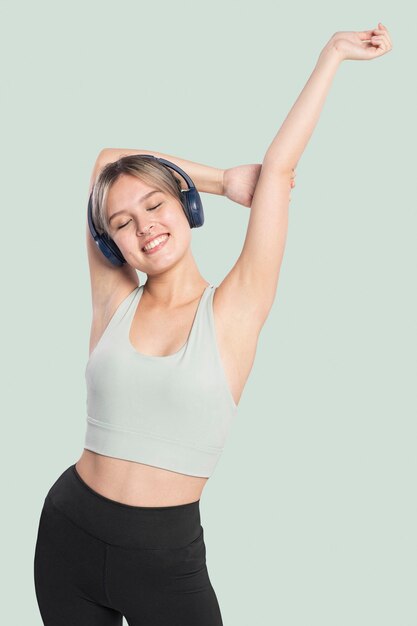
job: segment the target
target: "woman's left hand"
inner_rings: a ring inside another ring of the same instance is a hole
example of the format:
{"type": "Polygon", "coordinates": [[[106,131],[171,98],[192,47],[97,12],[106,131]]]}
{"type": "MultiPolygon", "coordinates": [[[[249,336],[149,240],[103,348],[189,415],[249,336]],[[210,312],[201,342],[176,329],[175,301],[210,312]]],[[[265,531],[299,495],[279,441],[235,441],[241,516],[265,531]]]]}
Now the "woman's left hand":
{"type": "Polygon", "coordinates": [[[356,31],[337,32],[333,35],[326,46],[335,48],[341,56],[342,60],[370,60],[383,55],[392,50],[391,36],[386,28],[380,21],[377,28],[371,30],[355,32],[356,31]]]}
{"type": "MultiPolygon", "coordinates": [[[[262,168],[262,164],[251,164],[238,166],[224,170],[223,177],[223,194],[231,200],[244,206],[250,207],[251,205],[255,190],[260,174],[262,168]]],[[[295,187],[295,169],[292,169],[293,173],[291,177],[291,188],[295,187]]]]}

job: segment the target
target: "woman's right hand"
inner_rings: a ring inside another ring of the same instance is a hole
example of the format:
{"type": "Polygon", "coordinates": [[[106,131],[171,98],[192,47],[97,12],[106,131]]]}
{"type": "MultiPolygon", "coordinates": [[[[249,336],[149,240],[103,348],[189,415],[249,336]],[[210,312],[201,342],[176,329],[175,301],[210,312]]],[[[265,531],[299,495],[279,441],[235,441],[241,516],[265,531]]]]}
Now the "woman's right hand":
{"type": "Polygon", "coordinates": [[[366,31],[357,31],[336,32],[331,38],[324,48],[323,52],[330,48],[336,50],[342,60],[370,60],[381,56],[392,50],[392,42],[388,31],[384,25],[380,21],[377,28],[366,31]]]}

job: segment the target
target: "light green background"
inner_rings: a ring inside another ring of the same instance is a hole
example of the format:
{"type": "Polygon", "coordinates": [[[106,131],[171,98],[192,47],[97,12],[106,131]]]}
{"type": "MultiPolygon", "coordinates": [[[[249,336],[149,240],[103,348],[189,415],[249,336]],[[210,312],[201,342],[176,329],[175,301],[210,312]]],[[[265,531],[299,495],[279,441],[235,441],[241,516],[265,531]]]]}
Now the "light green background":
{"type": "MultiPolygon", "coordinates": [[[[265,2],[110,2],[3,2],[1,15],[2,331],[2,622],[8,625],[41,625],[33,584],[33,555],[40,512],[46,492],[62,471],[81,456],[84,436],[86,391],[84,378],[91,319],[90,287],[84,233],[88,182],[95,157],[102,147],[150,149],[223,168],[260,161],[310,74],[320,51],[335,30],[365,30],[382,21],[390,29],[394,50],[373,62],[345,61],[337,73],[314,134],[300,160],[292,196],[287,244],[275,303],[261,334],[255,363],[241,400],[240,409],[222,458],[204,491],[201,504],[209,573],[227,626],[413,626],[417,625],[416,392],[416,306],[415,97],[415,8],[404,2],[265,2]]],[[[244,241],[250,210],[219,196],[202,194],[206,217],[204,228],[193,230],[193,250],[204,278],[217,285],[236,261],[244,241]]]]}

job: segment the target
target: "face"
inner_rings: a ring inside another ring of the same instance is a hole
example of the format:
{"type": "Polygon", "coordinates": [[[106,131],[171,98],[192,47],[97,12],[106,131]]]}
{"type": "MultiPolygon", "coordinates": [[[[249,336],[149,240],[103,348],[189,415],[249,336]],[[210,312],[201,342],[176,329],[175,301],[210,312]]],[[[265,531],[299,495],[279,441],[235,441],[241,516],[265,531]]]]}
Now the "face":
{"type": "Polygon", "coordinates": [[[109,190],[107,198],[107,214],[109,221],[109,235],[120,249],[128,264],[147,274],[157,273],[174,265],[189,250],[191,239],[191,230],[181,204],[177,199],[165,192],[159,191],[134,176],[122,174],[109,190]],[[156,246],[150,249],[144,249],[144,245],[151,239],[155,238],[160,235],[169,235],[156,246]]]}

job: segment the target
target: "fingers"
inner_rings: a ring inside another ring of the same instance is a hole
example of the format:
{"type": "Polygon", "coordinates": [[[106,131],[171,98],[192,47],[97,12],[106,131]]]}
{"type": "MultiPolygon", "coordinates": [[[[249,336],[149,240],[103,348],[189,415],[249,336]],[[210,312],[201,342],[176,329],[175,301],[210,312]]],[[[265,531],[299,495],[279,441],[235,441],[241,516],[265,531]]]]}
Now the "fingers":
{"type": "Polygon", "coordinates": [[[380,36],[385,37],[388,43],[389,48],[391,49],[392,47],[392,43],[390,35],[388,31],[384,25],[380,22],[378,24],[378,28],[374,29],[373,33],[374,33],[375,36],[380,36]]]}
{"type": "Polygon", "coordinates": [[[378,22],[378,28],[373,29],[373,34],[370,40],[371,45],[378,46],[379,50],[383,52],[389,52],[392,48],[392,44],[390,36],[388,31],[384,25],[380,22],[378,22]]]}
{"type": "Polygon", "coordinates": [[[371,39],[371,43],[375,46],[379,47],[382,50],[386,52],[389,48],[389,45],[386,39],[382,37],[374,36],[371,39]]]}
{"type": "Polygon", "coordinates": [[[357,33],[360,39],[364,41],[370,40],[370,39],[373,34],[374,30],[369,30],[367,31],[361,31],[357,33]]]}
{"type": "Polygon", "coordinates": [[[378,28],[382,30],[389,35],[388,30],[381,22],[378,22],[378,28]]]}
{"type": "Polygon", "coordinates": [[[378,46],[382,51],[387,52],[391,50],[392,46],[390,41],[386,35],[376,35],[371,37],[371,44],[375,46],[378,46]]]}
{"type": "Polygon", "coordinates": [[[357,33],[361,41],[365,43],[368,42],[372,45],[379,45],[384,52],[388,51],[392,49],[392,43],[390,35],[386,27],[380,22],[378,22],[378,28],[366,31],[361,31],[357,33]],[[378,39],[381,37],[383,39],[378,39]]]}

